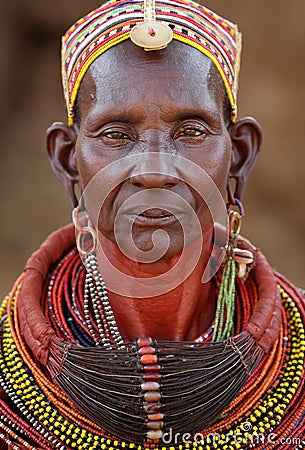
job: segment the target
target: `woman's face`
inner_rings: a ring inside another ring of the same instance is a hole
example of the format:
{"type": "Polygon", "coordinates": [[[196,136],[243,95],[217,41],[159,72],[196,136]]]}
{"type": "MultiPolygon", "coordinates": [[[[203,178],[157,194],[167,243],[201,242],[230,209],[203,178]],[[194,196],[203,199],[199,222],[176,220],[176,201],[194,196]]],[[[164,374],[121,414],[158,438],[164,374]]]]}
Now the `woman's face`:
{"type": "Polygon", "coordinates": [[[169,238],[169,247],[166,256],[171,257],[183,250],[184,240],[182,223],[188,223],[187,228],[191,234],[193,214],[197,215],[203,233],[212,226],[211,203],[209,196],[209,182],[202,188],[201,173],[205,173],[224,199],[231,159],[231,142],[224,117],[224,89],[215,72],[212,62],[197,50],[174,40],[165,50],[146,52],[129,41],[125,41],[101,55],[91,66],[82,82],[78,97],[80,119],[77,125],[76,159],[82,191],[86,191],[91,182],[96,180],[93,198],[84,198],[90,215],[99,213],[98,228],[105,237],[116,243],[115,219],[121,214],[124,224],[131,224],[133,240],[138,249],[145,251],[152,249],[152,233],[158,229],[164,230],[169,238]]]}

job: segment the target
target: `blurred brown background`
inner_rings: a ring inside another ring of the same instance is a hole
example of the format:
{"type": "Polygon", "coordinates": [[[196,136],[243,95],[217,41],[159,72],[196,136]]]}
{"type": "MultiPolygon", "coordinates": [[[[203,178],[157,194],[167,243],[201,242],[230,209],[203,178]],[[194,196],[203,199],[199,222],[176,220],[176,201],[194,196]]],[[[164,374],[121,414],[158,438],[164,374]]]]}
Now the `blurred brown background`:
{"type": "MultiPolygon", "coordinates": [[[[243,231],[257,246],[261,247],[275,268],[283,272],[294,282],[304,286],[305,239],[304,234],[305,216],[304,211],[305,175],[304,171],[305,155],[305,125],[304,121],[305,97],[305,28],[304,24],[305,0],[295,0],[290,3],[273,0],[208,0],[205,5],[238,23],[244,37],[239,103],[239,116],[252,114],[261,122],[264,132],[263,151],[250,181],[245,199],[246,216],[243,231]]],[[[70,220],[70,205],[63,190],[51,172],[44,149],[44,131],[53,120],[66,120],[60,80],[60,36],[71,23],[86,12],[99,5],[99,1],[67,0],[55,0],[51,2],[25,1],[16,0],[12,2],[2,2],[2,18],[0,30],[0,53],[1,57],[0,84],[1,111],[0,129],[0,193],[1,199],[0,294],[4,295],[22,269],[26,259],[48,233],[70,220]]]]}

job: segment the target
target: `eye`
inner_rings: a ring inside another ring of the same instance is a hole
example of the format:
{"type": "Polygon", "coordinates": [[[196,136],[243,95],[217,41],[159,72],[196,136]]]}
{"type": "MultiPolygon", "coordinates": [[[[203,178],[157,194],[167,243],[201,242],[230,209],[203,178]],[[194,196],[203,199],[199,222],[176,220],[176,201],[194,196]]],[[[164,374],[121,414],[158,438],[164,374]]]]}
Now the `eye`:
{"type": "Polygon", "coordinates": [[[179,132],[178,136],[183,136],[187,137],[189,136],[193,137],[202,136],[203,133],[204,135],[203,131],[198,129],[189,127],[179,132]]]}
{"type": "Polygon", "coordinates": [[[104,145],[111,147],[123,147],[129,144],[134,141],[134,133],[128,127],[124,126],[108,126],[99,132],[97,137],[102,141],[104,145]]]}
{"type": "Polygon", "coordinates": [[[175,134],[175,138],[192,139],[196,138],[199,139],[203,139],[207,134],[207,130],[205,126],[199,122],[197,121],[191,121],[193,122],[182,123],[176,131],[175,134]]]}
{"type": "Polygon", "coordinates": [[[106,131],[102,133],[102,135],[103,137],[110,140],[126,140],[130,139],[130,136],[127,134],[123,132],[119,131],[106,131]]]}

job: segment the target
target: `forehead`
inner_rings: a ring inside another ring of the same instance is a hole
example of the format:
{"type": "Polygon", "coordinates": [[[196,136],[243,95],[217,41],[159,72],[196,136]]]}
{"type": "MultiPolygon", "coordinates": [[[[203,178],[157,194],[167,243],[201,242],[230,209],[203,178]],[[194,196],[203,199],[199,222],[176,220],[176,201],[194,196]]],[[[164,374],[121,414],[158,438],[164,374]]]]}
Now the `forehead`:
{"type": "Polygon", "coordinates": [[[110,49],[95,60],[88,70],[81,84],[77,101],[81,109],[87,109],[101,102],[105,108],[129,103],[137,99],[148,102],[152,99],[161,104],[172,102],[183,107],[183,103],[192,104],[194,108],[211,107],[212,105],[222,110],[225,91],[223,83],[212,61],[198,50],[174,40],[165,50],[147,52],[136,46],[128,40],[110,49]]]}

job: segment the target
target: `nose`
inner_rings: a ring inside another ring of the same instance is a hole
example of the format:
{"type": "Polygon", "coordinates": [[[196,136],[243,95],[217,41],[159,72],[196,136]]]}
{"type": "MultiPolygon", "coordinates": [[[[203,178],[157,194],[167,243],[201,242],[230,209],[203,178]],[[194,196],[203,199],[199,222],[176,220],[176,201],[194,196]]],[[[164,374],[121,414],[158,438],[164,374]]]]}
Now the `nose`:
{"type": "Polygon", "coordinates": [[[179,183],[179,179],[166,173],[149,172],[147,173],[140,173],[135,175],[130,178],[130,181],[134,186],[147,189],[158,188],[168,189],[174,187],[179,183]]]}
{"type": "Polygon", "coordinates": [[[153,152],[145,153],[137,155],[137,160],[132,172],[130,175],[130,181],[134,186],[147,189],[154,188],[171,188],[177,185],[180,180],[175,165],[175,156],[162,152],[153,152]]]}

